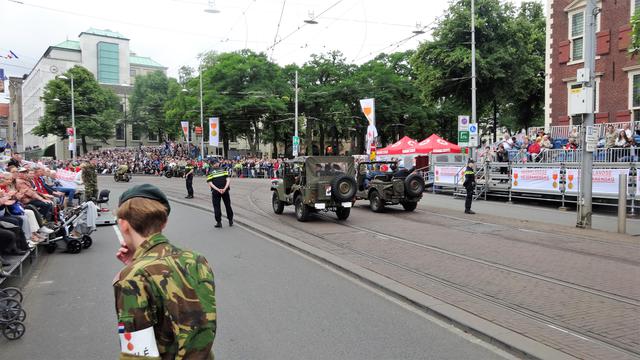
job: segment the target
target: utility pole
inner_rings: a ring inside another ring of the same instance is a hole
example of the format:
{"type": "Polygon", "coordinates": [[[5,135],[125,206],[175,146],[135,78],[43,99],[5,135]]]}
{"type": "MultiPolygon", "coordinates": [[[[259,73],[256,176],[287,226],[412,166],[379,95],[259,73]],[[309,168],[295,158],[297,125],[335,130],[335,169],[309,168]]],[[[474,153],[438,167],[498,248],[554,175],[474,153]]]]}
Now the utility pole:
{"type": "Polygon", "coordinates": [[[294,129],[294,142],[296,138],[298,142],[298,144],[292,144],[293,152],[292,156],[293,155],[294,157],[298,156],[299,145],[298,124],[298,90],[299,92],[298,85],[298,72],[296,69],[295,76],[295,101],[294,122],[295,120],[294,129]]]}
{"type": "MultiPolygon", "coordinates": [[[[472,95],[472,105],[471,124],[475,124],[477,122],[476,115],[476,53],[475,30],[475,1],[471,0],[471,49],[472,53],[471,57],[472,75],[472,95]]],[[[474,157],[474,147],[470,147],[470,152],[469,157],[472,158],[474,157]]],[[[479,138],[477,143],[480,143],[479,138]]]]}
{"type": "Polygon", "coordinates": [[[77,142],[77,136],[75,122],[75,114],[74,91],[74,79],[73,75],[70,75],[71,91],[71,117],[72,121],[73,137],[73,161],[75,162],[77,158],[77,151],[78,147],[77,142]]]}
{"type": "Polygon", "coordinates": [[[200,65],[199,70],[199,75],[200,81],[199,85],[200,89],[200,118],[201,132],[202,130],[201,137],[201,147],[200,151],[201,153],[201,158],[204,159],[204,137],[203,116],[203,92],[202,71],[202,65],[200,65]]]}
{"type": "MultiPolygon", "coordinates": [[[[583,122],[581,130],[582,146],[582,162],[580,186],[579,209],[576,227],[591,229],[592,223],[592,174],[593,160],[592,153],[587,151],[587,129],[593,127],[594,121],[595,91],[591,91],[594,99],[591,103],[591,107],[583,116],[583,122]]],[[[584,41],[584,69],[588,75],[587,82],[582,85],[592,89],[595,89],[596,26],[597,13],[601,10],[596,7],[596,0],[587,0],[585,15],[585,21],[586,25],[584,41]]]]}

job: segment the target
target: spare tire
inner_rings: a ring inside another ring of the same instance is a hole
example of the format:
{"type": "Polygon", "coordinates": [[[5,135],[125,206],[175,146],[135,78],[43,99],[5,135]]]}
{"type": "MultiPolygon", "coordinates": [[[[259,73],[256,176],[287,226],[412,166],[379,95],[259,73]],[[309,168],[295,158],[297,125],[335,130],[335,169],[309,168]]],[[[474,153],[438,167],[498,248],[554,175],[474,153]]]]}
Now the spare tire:
{"type": "Polygon", "coordinates": [[[408,197],[413,198],[420,197],[424,191],[425,187],[425,183],[423,178],[417,174],[411,174],[404,180],[405,186],[405,193],[408,197]]]}
{"type": "Polygon", "coordinates": [[[355,179],[344,174],[340,174],[335,177],[331,182],[331,187],[332,195],[335,200],[339,202],[351,202],[354,197],[356,193],[356,184],[355,179]]]}

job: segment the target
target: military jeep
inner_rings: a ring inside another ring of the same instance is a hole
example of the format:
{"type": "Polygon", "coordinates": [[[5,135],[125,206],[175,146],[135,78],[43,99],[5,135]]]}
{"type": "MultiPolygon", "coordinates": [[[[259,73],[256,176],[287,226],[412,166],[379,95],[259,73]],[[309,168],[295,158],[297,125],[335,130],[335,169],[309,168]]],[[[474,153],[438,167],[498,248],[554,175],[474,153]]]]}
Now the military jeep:
{"type": "Polygon", "coordinates": [[[279,179],[273,180],[271,185],[273,210],[277,214],[282,214],[285,206],[294,204],[297,220],[304,222],[308,220],[312,213],[320,211],[334,211],[339,220],[345,220],[349,217],[356,190],[354,161],[352,157],[324,156],[310,156],[308,157],[300,157],[284,162],[278,171],[279,179]]]}
{"type": "Polygon", "coordinates": [[[415,210],[425,188],[424,180],[420,175],[413,173],[405,169],[398,169],[396,161],[378,161],[376,162],[361,162],[358,166],[357,177],[356,179],[358,190],[356,194],[356,200],[369,200],[371,210],[375,212],[379,212],[383,211],[386,205],[394,205],[401,204],[406,211],[413,211],[415,210]]]}

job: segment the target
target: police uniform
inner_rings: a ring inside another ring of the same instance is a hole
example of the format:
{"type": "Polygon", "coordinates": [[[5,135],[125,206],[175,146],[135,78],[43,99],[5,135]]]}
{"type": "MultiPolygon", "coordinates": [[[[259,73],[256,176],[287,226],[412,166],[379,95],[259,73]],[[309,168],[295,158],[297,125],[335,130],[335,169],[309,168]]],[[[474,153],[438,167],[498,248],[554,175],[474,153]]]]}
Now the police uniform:
{"type": "Polygon", "coordinates": [[[185,168],[186,174],[186,185],[187,191],[188,193],[186,198],[190,198],[189,199],[194,197],[193,194],[194,194],[193,187],[194,166],[190,164],[187,164],[185,168]]]}
{"type": "Polygon", "coordinates": [[[96,168],[93,164],[89,163],[85,163],[82,169],[82,173],[81,177],[85,187],[85,196],[86,200],[97,199],[98,195],[98,184],[96,168]]]}
{"type": "MultiPolygon", "coordinates": [[[[135,359],[198,359],[214,359],[211,351],[216,331],[216,309],[214,275],[206,259],[195,252],[183,250],[169,243],[168,239],[162,234],[151,235],[135,252],[131,263],[121,270],[114,281],[115,301],[121,347],[120,360],[135,359]]],[[[120,197],[120,204],[133,197],[143,197],[157,200],[165,204],[169,213],[170,209],[165,196],[156,187],[146,184],[132,188],[120,197]]]]}
{"type": "MultiPolygon", "coordinates": [[[[232,211],[229,192],[229,188],[222,194],[212,188],[211,190],[214,213],[216,223],[216,227],[221,227],[221,217],[222,217],[220,204],[221,200],[224,202],[226,213],[230,226],[233,226],[233,209],[232,211]]],[[[228,180],[228,172],[220,169],[216,167],[207,177],[207,182],[209,182],[218,189],[224,189],[228,180]]]]}
{"type": "MultiPolygon", "coordinates": [[[[474,192],[476,185],[475,172],[473,168],[468,164],[464,172],[464,181],[463,185],[466,189],[465,212],[469,214],[475,214],[471,209],[471,205],[473,200],[474,192]]],[[[473,163],[473,159],[468,162],[473,163]]]]}

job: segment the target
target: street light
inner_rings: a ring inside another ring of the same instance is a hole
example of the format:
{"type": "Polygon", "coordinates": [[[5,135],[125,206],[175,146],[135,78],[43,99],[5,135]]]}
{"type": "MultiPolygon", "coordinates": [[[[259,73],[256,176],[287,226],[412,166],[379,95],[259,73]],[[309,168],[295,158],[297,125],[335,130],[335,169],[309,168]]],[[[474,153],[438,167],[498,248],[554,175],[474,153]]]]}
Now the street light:
{"type": "Polygon", "coordinates": [[[208,6],[204,11],[208,13],[214,13],[212,14],[220,13],[220,10],[216,9],[215,6],[215,1],[213,0],[209,0],[208,2],[208,6]]]}
{"type": "Polygon", "coordinates": [[[127,142],[127,89],[131,86],[128,84],[124,83],[120,85],[126,89],[123,91],[124,95],[124,108],[123,106],[124,114],[124,120],[123,118],[124,124],[124,134],[125,148],[126,150],[128,145],[127,142]]]}
{"type": "Polygon", "coordinates": [[[309,24],[314,25],[319,23],[315,20],[314,13],[315,12],[311,11],[307,14],[309,15],[309,19],[303,21],[307,24],[309,24]]]}
{"type": "Polygon", "coordinates": [[[71,92],[71,114],[73,134],[72,135],[73,149],[72,158],[74,162],[76,161],[77,145],[76,141],[77,137],[75,123],[75,114],[74,91],[74,78],[72,74],[69,74],[69,77],[62,75],[57,76],[58,79],[66,80],[70,80],[71,92]]]}

